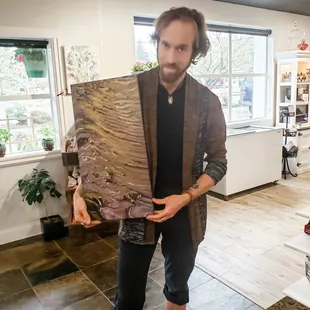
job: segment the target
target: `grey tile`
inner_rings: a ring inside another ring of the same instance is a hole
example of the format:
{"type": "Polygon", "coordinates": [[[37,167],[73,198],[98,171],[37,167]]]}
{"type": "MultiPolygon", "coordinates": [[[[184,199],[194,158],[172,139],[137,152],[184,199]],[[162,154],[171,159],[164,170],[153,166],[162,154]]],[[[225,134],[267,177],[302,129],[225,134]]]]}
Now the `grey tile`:
{"type": "Polygon", "coordinates": [[[69,306],[64,308],[63,310],[88,310],[86,309],[93,310],[114,310],[113,306],[110,302],[106,297],[99,293],[99,294],[93,296],[88,298],[69,306]]]}
{"type": "Polygon", "coordinates": [[[253,304],[248,308],[245,310],[264,310],[264,309],[255,304],[253,304]]]}
{"type": "Polygon", "coordinates": [[[78,272],[59,278],[38,286],[34,287],[34,289],[39,299],[43,306],[47,310],[61,310],[66,307],[82,300],[90,297],[99,293],[98,289],[94,285],[80,270],[78,272]]]}
{"type": "Polygon", "coordinates": [[[159,267],[161,268],[156,269],[153,271],[149,272],[149,276],[159,284],[163,287],[165,284],[165,272],[164,267],[159,267]]]}
{"type": "MultiPolygon", "coordinates": [[[[162,286],[161,286],[152,279],[149,277],[148,277],[146,289],[146,298],[149,298],[155,295],[160,292],[161,294],[163,290],[162,286]]],[[[160,303],[156,305],[158,306],[160,303]]]]}
{"type": "Polygon", "coordinates": [[[0,299],[8,297],[16,293],[18,293],[30,288],[30,286],[27,280],[20,269],[16,269],[18,270],[13,270],[0,274],[0,299]]]}
{"type": "Polygon", "coordinates": [[[0,310],[43,310],[43,308],[41,304],[32,289],[29,289],[24,291],[17,294],[15,294],[7,298],[0,299],[0,310]]]}
{"type": "MultiPolygon", "coordinates": [[[[154,310],[166,310],[165,305],[165,303],[162,303],[162,304],[154,308],[154,310]]],[[[187,307],[186,310],[189,310],[187,307]]]]}
{"type": "Polygon", "coordinates": [[[103,292],[104,292],[116,286],[117,286],[117,258],[115,258],[105,262],[89,267],[83,268],[83,271],[99,289],[103,292]]]}
{"type": "Polygon", "coordinates": [[[218,310],[226,309],[233,310],[246,310],[253,303],[241,295],[232,290],[217,280],[214,279],[190,291],[190,299],[189,306],[196,310],[203,310],[207,309],[218,310]]]}
{"type": "Polygon", "coordinates": [[[73,262],[81,268],[86,267],[106,261],[112,258],[117,256],[117,251],[114,249],[103,240],[99,240],[78,248],[73,251],[69,251],[68,255],[73,262]]]}
{"type": "Polygon", "coordinates": [[[188,282],[188,285],[190,290],[194,289],[199,286],[213,279],[213,277],[207,274],[207,273],[196,267],[195,267],[192,273],[188,282]]]}
{"type": "Polygon", "coordinates": [[[162,254],[161,248],[162,247],[158,244],[155,251],[151,262],[149,271],[151,272],[152,271],[159,268],[160,267],[164,266],[164,258],[162,254]]]}
{"type": "Polygon", "coordinates": [[[77,266],[71,262],[71,260],[64,254],[58,255],[60,256],[49,258],[44,258],[30,264],[24,266],[22,269],[31,285],[35,286],[46,282],[69,274],[78,271],[77,266]]]}

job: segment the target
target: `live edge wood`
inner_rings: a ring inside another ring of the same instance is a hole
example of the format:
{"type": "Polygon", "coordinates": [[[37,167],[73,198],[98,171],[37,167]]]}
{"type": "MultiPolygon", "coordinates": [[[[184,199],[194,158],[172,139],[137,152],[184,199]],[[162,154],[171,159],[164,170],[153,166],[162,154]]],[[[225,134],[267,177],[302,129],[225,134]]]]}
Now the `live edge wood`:
{"type": "Polygon", "coordinates": [[[94,202],[90,205],[97,207],[88,210],[93,219],[102,221],[107,220],[118,220],[130,218],[144,218],[148,215],[153,213],[152,195],[149,172],[138,85],[137,76],[124,76],[126,77],[115,78],[85,83],[76,84],[71,86],[76,132],[81,180],[85,198],[94,202]]]}

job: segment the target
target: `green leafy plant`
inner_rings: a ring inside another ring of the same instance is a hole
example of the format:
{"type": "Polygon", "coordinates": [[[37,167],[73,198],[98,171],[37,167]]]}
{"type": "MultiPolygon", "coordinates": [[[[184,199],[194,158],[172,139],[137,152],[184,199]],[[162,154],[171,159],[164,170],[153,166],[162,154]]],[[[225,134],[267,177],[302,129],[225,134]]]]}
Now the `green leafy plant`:
{"type": "Polygon", "coordinates": [[[0,144],[2,143],[6,143],[10,138],[10,137],[14,136],[7,130],[5,129],[1,129],[0,127],[0,144]]]}
{"type": "Polygon", "coordinates": [[[50,140],[48,139],[53,139],[55,135],[56,131],[55,129],[49,126],[46,126],[42,127],[42,128],[38,130],[38,134],[39,134],[44,138],[42,139],[50,140]]]}
{"type": "Polygon", "coordinates": [[[15,56],[17,60],[21,62],[26,61],[45,61],[46,54],[46,50],[41,48],[17,48],[15,51],[15,56]]]}
{"type": "Polygon", "coordinates": [[[18,187],[20,192],[22,192],[22,197],[23,197],[22,201],[26,201],[30,205],[37,203],[42,204],[40,203],[44,202],[46,214],[48,218],[48,214],[47,209],[44,197],[48,194],[54,198],[59,198],[63,195],[56,189],[56,184],[51,177],[48,171],[44,169],[33,169],[32,173],[26,178],[18,180],[18,187]]]}
{"type": "Polygon", "coordinates": [[[149,70],[158,66],[158,64],[157,62],[153,62],[149,61],[150,62],[136,62],[133,67],[132,70],[134,72],[142,72],[148,70],[149,70]]]}

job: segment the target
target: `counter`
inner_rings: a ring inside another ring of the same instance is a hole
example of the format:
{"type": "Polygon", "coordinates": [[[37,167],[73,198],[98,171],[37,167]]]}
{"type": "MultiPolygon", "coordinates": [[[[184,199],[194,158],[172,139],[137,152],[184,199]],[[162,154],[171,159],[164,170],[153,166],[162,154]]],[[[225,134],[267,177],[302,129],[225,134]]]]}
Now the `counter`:
{"type": "Polygon", "coordinates": [[[274,127],[252,126],[245,126],[247,127],[233,128],[227,128],[227,142],[226,142],[228,166],[226,175],[211,191],[221,195],[227,200],[230,195],[234,194],[272,182],[276,182],[282,178],[282,156],[283,134],[282,129],[274,127]]]}

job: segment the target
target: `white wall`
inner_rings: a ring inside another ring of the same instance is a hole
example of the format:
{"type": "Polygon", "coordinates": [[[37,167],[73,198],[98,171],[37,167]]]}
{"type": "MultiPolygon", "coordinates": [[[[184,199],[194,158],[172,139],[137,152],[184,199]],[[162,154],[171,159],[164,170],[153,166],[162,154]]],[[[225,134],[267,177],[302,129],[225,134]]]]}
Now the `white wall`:
{"type": "MultiPolygon", "coordinates": [[[[47,215],[43,204],[37,205],[29,205],[25,202],[22,202],[21,192],[19,192],[17,184],[18,180],[30,174],[33,168],[44,168],[50,171],[52,177],[57,184],[57,188],[63,195],[66,184],[66,176],[63,168],[61,159],[59,154],[55,157],[50,157],[42,158],[39,162],[35,162],[14,166],[0,167],[0,244],[1,244],[38,234],[41,232],[39,218],[47,215]]],[[[59,199],[49,197],[46,199],[49,215],[60,214],[66,222],[68,215],[65,196],[64,195],[59,199]]]]}
{"type": "MultiPolygon", "coordinates": [[[[129,74],[135,59],[134,50],[133,15],[157,16],[163,11],[173,6],[190,6],[190,1],[157,0],[148,2],[144,0],[58,0],[11,0],[0,2],[0,37],[45,37],[58,39],[58,47],[65,45],[76,44],[97,45],[101,47],[102,65],[103,72],[105,77],[110,77],[129,74]]],[[[20,194],[16,189],[16,183],[19,178],[31,172],[32,168],[37,166],[46,168],[52,171],[54,177],[63,189],[66,181],[60,159],[54,159],[4,168],[0,166],[0,244],[6,242],[38,233],[38,219],[42,215],[36,207],[31,207],[20,203],[20,194]]],[[[310,18],[289,14],[204,0],[193,0],[192,6],[204,13],[207,21],[211,23],[230,23],[247,26],[271,28],[273,33],[275,52],[287,50],[289,34],[295,20],[307,30],[307,38],[310,42],[310,18]]],[[[73,119],[71,97],[60,98],[61,123],[63,128],[66,132],[73,128],[73,119]]],[[[60,93],[63,83],[60,64],[57,61],[57,74],[58,90],[60,93]]],[[[66,215],[65,203],[63,199],[59,206],[55,206],[54,211],[66,215]]]]}

